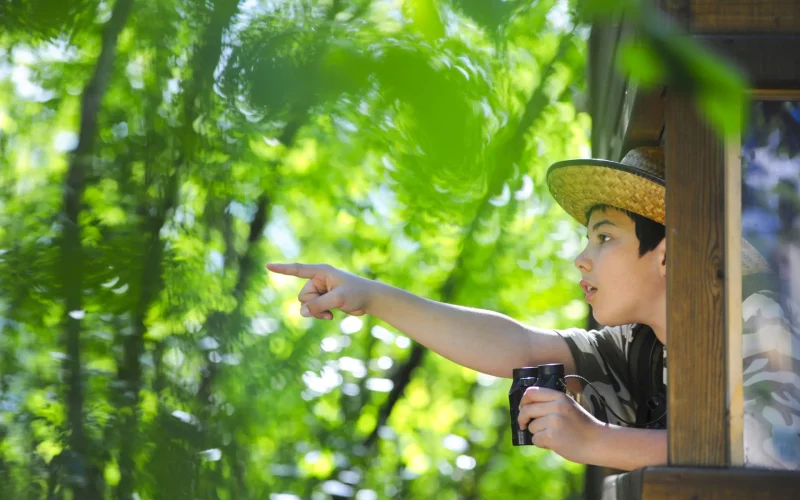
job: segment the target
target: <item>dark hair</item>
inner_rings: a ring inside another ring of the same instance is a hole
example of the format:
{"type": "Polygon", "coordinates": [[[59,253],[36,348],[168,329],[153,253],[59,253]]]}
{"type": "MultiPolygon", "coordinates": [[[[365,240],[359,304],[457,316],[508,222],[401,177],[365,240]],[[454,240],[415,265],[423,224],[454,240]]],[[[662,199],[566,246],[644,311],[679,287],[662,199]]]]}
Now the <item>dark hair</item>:
{"type": "Polygon", "coordinates": [[[599,204],[591,207],[586,214],[586,220],[588,221],[594,211],[599,210],[604,213],[609,209],[617,210],[626,214],[634,222],[636,235],[639,241],[639,256],[641,257],[652,250],[656,248],[665,236],[665,226],[657,222],[631,211],[603,204],[599,204]]]}

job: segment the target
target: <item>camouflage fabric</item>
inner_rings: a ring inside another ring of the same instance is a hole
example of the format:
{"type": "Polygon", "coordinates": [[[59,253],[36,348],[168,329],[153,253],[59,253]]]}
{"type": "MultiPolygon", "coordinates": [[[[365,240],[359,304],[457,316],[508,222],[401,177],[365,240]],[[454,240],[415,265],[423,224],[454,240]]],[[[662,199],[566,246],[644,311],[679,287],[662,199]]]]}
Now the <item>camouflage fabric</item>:
{"type": "Polygon", "coordinates": [[[603,397],[613,412],[623,419],[632,422],[636,421],[635,406],[630,389],[628,362],[628,353],[634,325],[624,325],[588,331],[577,328],[562,330],[555,330],[567,343],[574,358],[578,375],[588,380],[597,391],[593,391],[591,387],[584,387],[581,398],[576,398],[584,407],[600,420],[617,425],[626,425],[610,412],[606,411],[599,399],[597,392],[603,397]]]}
{"type": "MultiPolygon", "coordinates": [[[[743,326],[744,408],[744,457],[746,466],[779,469],[800,470],[800,309],[786,304],[782,308],[778,296],[774,291],[763,290],[748,295],[742,304],[743,326]]],[[[629,422],[635,421],[635,403],[631,397],[628,362],[629,349],[634,324],[588,331],[576,328],[556,331],[567,342],[576,364],[577,374],[587,379],[601,394],[614,412],[629,422]]],[[[584,387],[583,397],[575,399],[600,420],[617,425],[627,425],[604,410],[595,392],[589,387],[584,387]]]]}
{"type": "Polygon", "coordinates": [[[747,296],[742,305],[743,326],[744,410],[744,452],[745,466],[800,470],[800,313],[794,305],[785,302],[782,308],[779,295],[773,291],[762,290],[747,296]]]}

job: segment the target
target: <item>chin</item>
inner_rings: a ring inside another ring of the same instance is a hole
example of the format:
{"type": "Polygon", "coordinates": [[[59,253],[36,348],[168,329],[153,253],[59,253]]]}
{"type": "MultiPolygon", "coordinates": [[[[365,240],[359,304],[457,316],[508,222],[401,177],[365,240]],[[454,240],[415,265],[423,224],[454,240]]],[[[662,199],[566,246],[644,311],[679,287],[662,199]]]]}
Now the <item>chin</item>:
{"type": "Polygon", "coordinates": [[[601,312],[598,311],[596,307],[592,306],[591,311],[592,317],[594,318],[595,322],[601,325],[605,325],[604,317],[601,312]]]}
{"type": "Polygon", "coordinates": [[[621,317],[620,315],[602,311],[602,309],[598,310],[598,309],[592,306],[592,315],[596,322],[601,325],[613,327],[614,326],[619,326],[633,323],[633,321],[628,321],[621,317]]]}

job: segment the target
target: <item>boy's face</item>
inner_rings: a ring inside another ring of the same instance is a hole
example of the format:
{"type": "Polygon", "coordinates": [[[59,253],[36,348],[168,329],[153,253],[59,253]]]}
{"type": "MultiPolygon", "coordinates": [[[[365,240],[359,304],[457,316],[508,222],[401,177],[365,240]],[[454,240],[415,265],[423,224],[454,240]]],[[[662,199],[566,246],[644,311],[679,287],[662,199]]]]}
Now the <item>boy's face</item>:
{"type": "Polygon", "coordinates": [[[613,209],[593,211],[588,224],[588,244],[575,260],[575,264],[581,272],[583,280],[581,284],[587,295],[587,301],[592,307],[593,316],[600,324],[610,326],[635,323],[651,324],[666,313],[666,238],[652,251],[639,258],[639,241],[635,232],[635,224],[626,213],[613,209]]]}

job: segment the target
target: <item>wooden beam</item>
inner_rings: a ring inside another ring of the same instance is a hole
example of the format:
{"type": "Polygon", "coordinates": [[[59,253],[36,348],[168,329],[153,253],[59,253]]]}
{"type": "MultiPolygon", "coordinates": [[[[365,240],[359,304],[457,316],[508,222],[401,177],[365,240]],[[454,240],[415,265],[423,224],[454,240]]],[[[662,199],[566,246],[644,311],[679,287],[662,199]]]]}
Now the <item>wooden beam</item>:
{"type": "Polygon", "coordinates": [[[634,499],[651,500],[756,500],[795,499],[800,491],[800,476],[797,472],[739,468],[729,468],[725,469],[661,467],[640,469],[632,472],[606,478],[602,500],[634,499]]]}
{"type": "Polygon", "coordinates": [[[690,98],[667,92],[666,100],[665,148],[666,164],[667,297],[668,401],[668,459],[670,465],[697,466],[725,466],[728,461],[728,425],[726,411],[727,395],[725,390],[727,379],[725,348],[725,259],[724,148],[717,136],[700,118],[690,98]]]}
{"type": "Polygon", "coordinates": [[[649,89],[643,89],[634,84],[629,83],[619,121],[618,132],[623,144],[623,154],[631,149],[640,146],[652,146],[660,144],[664,126],[664,97],[665,89],[662,85],[649,89]]]}
{"type": "Polygon", "coordinates": [[[697,36],[693,37],[716,53],[728,58],[732,62],[740,67],[750,80],[752,88],[769,89],[787,89],[800,88],[800,50],[794,49],[800,46],[800,28],[797,33],[793,35],[748,36],[742,35],[727,36],[717,35],[697,36]]]}
{"type": "Polygon", "coordinates": [[[692,34],[727,33],[795,33],[800,31],[800,2],[794,0],[660,0],[661,8],[673,17],[692,34]]]}

